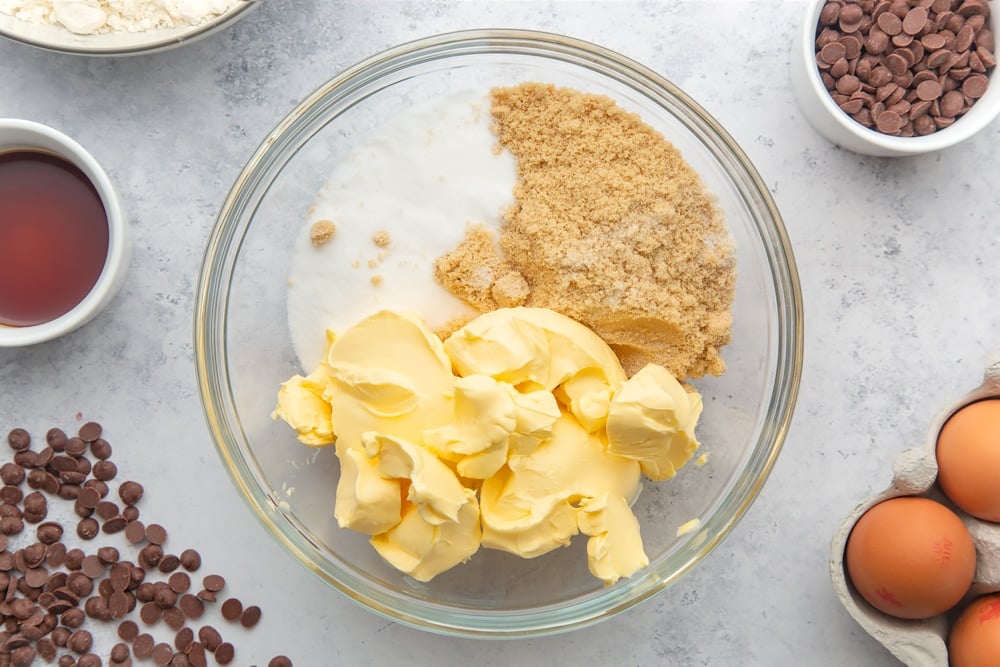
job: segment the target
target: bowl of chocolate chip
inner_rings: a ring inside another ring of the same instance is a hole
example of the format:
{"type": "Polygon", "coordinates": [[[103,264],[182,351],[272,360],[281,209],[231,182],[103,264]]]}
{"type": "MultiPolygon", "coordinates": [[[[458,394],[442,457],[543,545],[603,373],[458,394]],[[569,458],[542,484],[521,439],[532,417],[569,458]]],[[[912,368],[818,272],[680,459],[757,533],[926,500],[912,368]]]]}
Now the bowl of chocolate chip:
{"type": "Polygon", "coordinates": [[[802,358],[802,303],[794,259],[778,210],[760,176],[731,136],[687,94],[655,72],[610,50],[559,35],[509,29],[443,34],[389,49],[339,74],[294,109],[263,142],[233,186],[208,241],[198,289],[195,348],[203,408],[220,457],[253,512],[293,558],[331,587],[374,613],[429,632],[485,638],[523,637],[572,630],[610,618],[669,588],[718,546],[757,496],[780,451],[797,395],[802,358]]]}
{"type": "Polygon", "coordinates": [[[878,156],[908,156],[941,150],[965,141],[987,126],[1000,112],[1000,86],[991,84],[996,65],[994,36],[999,25],[991,0],[822,0],[808,4],[791,61],[792,86],[803,114],[819,133],[841,147],[859,153],[878,156]]]}

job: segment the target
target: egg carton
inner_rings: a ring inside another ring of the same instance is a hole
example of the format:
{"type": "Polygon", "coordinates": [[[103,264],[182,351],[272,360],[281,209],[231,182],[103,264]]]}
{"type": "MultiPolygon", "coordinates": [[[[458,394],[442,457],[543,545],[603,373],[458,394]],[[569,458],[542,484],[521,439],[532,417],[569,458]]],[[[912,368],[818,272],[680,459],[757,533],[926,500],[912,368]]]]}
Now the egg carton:
{"type": "Polygon", "coordinates": [[[982,384],[942,409],[932,423],[926,442],[922,446],[902,451],[893,462],[893,482],[887,489],[868,498],[855,507],[839,527],[832,541],[829,566],[834,589],[839,600],[855,620],[898,659],[910,667],[948,667],[947,637],[950,625],[958,613],[969,601],[983,594],[1000,591],[1000,524],[983,521],[970,516],[957,508],[946,498],[936,484],[938,468],[935,454],[937,437],[945,422],[957,411],[969,404],[987,398],[1000,398],[1000,351],[993,354],[986,368],[982,384]],[[940,502],[954,511],[962,520],[968,529],[976,548],[977,562],[973,583],[963,601],[949,612],[925,620],[905,620],[886,615],[872,606],[854,589],[847,575],[844,559],[847,540],[855,524],[866,511],[878,503],[900,496],[922,496],[940,502]]]}

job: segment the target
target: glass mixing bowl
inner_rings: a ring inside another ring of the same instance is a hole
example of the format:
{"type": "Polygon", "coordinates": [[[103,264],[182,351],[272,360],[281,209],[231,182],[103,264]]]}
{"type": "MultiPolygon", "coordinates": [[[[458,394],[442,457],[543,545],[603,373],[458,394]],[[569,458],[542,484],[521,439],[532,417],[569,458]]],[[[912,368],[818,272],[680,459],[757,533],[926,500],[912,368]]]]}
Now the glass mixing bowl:
{"type": "Polygon", "coordinates": [[[776,460],[791,418],[801,373],[803,320],[800,287],[791,249],[777,208],[748,158],[719,124],[676,86],[649,69],[601,47],[557,35],[511,30],[484,30],[441,35],[402,45],[373,57],[334,78],[294,109],[263,142],[232,187],[208,243],[197,295],[195,331],[199,385],[209,426],[224,464],[254,513],[293,557],[334,588],[370,610],[411,626],[452,635],[487,637],[523,637],[583,627],[622,612],[671,585],[716,547],[754,500],[776,460]],[[532,80],[548,82],[609,96],[664,134],[681,152],[717,196],[737,247],[738,273],[731,344],[722,350],[729,369],[723,376],[694,381],[706,405],[697,433],[709,460],[701,467],[689,464],[671,481],[647,483],[634,506],[651,565],[633,576],[607,588],[588,572],[584,539],[531,561],[483,548],[468,562],[422,584],[404,576],[380,559],[361,534],[339,528],[332,515],[338,463],[332,447],[313,449],[299,444],[287,426],[270,418],[279,384],[300,370],[286,320],[287,278],[294,245],[310,207],[333,165],[399,110],[448,93],[532,80]],[[677,528],[695,517],[701,521],[697,530],[678,537],[677,528]]]}

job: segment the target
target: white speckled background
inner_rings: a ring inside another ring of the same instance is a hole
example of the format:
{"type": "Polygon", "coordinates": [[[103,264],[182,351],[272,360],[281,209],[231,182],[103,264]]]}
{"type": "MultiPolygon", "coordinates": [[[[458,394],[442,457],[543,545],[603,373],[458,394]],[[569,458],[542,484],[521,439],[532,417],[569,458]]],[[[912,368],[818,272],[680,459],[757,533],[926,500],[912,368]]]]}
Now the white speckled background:
{"type": "Polygon", "coordinates": [[[999,345],[1000,195],[994,171],[1000,128],[995,124],[966,144],[931,156],[892,160],[860,157],[832,147],[800,117],[788,85],[789,45],[804,8],[803,2],[698,0],[662,2],[409,2],[341,0],[265,0],[259,10],[221,34],[164,54],[128,59],[91,59],[53,54],[0,41],[0,114],[45,122],[74,136],[98,157],[120,189],[136,238],[127,285],[107,311],[74,335],[29,349],[0,351],[0,432],[21,424],[40,435],[53,424],[75,429],[78,414],[105,422],[121,469],[147,485],[142,511],[167,525],[176,544],[199,546],[207,570],[225,573],[233,593],[264,608],[264,619],[252,633],[229,631],[238,645],[237,665],[265,664],[274,653],[287,653],[298,667],[368,664],[467,665],[894,665],[894,659],[856,626],[835,600],[827,574],[827,549],[835,527],[859,500],[889,483],[893,455],[922,441],[935,413],[947,400],[978,385],[988,353],[999,345]],[[446,639],[392,624],[351,604],[296,565],[249,514],[218,460],[203,421],[192,361],[193,290],[205,240],[229,186],[260,140],[302,98],[338,71],[388,46],[438,32],[476,27],[520,27],[560,32],[607,46],[658,70],[685,89],[724,125],[754,161],[780,206],[799,261],[806,312],[806,359],[798,410],[783,453],[760,498],[731,536],[689,576],[661,596],[611,621],[581,632],[537,640],[496,643],[446,639]]]}

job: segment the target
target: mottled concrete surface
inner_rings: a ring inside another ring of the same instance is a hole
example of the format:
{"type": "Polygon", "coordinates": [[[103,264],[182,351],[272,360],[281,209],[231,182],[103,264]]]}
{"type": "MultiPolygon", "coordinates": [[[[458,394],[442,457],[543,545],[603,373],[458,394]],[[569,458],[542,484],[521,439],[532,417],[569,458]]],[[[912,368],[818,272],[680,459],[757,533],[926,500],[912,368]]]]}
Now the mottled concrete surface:
{"type": "Polygon", "coordinates": [[[859,500],[889,483],[893,455],[922,441],[935,412],[944,402],[976,385],[1000,329],[997,213],[1000,194],[991,175],[1000,132],[995,124],[964,145],[930,156],[891,160],[852,155],[825,142],[799,114],[788,85],[789,45],[805,5],[800,2],[746,1],[632,2],[362,2],[355,0],[265,0],[259,10],[220,34],[170,52],[128,59],[90,59],[49,53],[0,41],[0,114],[44,122],[71,134],[94,153],[120,189],[134,233],[134,252],[126,285],[107,312],[71,336],[29,349],[0,351],[0,431],[20,424],[37,431],[94,417],[108,423],[119,465],[148,486],[144,509],[172,529],[172,539],[200,546],[207,568],[225,573],[234,594],[264,606],[265,618],[251,634],[229,630],[239,646],[238,665],[263,664],[276,652],[285,652],[300,666],[375,664],[466,665],[894,665],[892,657],[857,627],[834,599],[826,569],[828,544],[836,526],[859,500]],[[293,562],[252,517],[219,462],[203,419],[192,360],[194,290],[205,242],[219,206],[248,156],[293,105],[338,71],[388,46],[439,32],[476,27],[523,27],[563,33],[602,44],[656,69],[685,89],[724,125],[754,161],[783,213],[799,264],[806,312],[806,355],[799,403],[784,451],[758,500],[735,530],[708,559],[666,593],[604,624],[568,635],[516,642],[488,643],[442,638],[393,624],[354,606],[293,562]]]}

